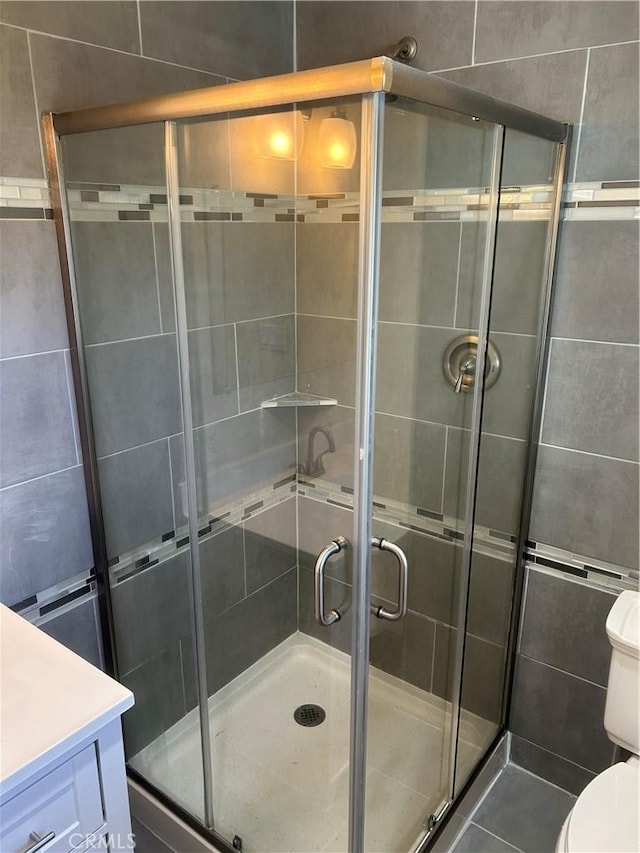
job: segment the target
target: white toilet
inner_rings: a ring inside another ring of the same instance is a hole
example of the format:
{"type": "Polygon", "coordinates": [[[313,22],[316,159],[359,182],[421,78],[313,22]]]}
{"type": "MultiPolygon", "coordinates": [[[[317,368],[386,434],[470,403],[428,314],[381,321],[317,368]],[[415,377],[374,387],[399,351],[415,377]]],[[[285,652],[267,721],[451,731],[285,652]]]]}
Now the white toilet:
{"type": "Polygon", "coordinates": [[[562,827],[556,846],[557,853],[638,853],[639,845],[640,720],[639,715],[640,689],[640,641],[639,637],[640,593],[625,591],[618,597],[607,618],[606,628],[612,649],[604,722],[609,739],[633,754],[628,761],[609,767],[590,782],[580,795],[562,827]]]}

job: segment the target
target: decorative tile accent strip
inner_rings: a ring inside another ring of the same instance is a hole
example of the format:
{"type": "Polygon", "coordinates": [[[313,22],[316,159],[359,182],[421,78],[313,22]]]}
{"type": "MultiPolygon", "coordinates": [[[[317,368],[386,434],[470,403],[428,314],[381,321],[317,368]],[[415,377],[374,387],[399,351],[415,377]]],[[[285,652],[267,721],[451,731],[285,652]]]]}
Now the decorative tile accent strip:
{"type": "Polygon", "coordinates": [[[0,219],[28,219],[33,220],[52,219],[52,209],[48,181],[44,179],[33,179],[18,177],[0,177],[0,219]]]}
{"type": "MultiPolygon", "coordinates": [[[[257,193],[220,189],[186,188],[180,196],[182,221],[292,222],[356,222],[359,214],[359,193],[333,193],[304,195],[257,193]]],[[[107,221],[167,221],[167,199],[165,186],[125,185],[82,182],[69,182],[67,189],[72,219],[107,221]]],[[[447,220],[471,221],[485,219],[489,200],[489,188],[448,188],[384,191],[382,202],[382,222],[417,222],[447,220]]],[[[564,190],[563,217],[568,220],[640,219],[640,182],[636,181],[569,183],[564,190]]],[[[0,176],[0,218],[27,219],[51,218],[51,202],[47,180],[0,176]]],[[[503,221],[549,219],[552,202],[552,188],[548,185],[503,187],[500,198],[503,221]]]]}
{"type": "Polygon", "coordinates": [[[49,615],[71,603],[83,598],[91,599],[96,593],[96,583],[94,569],[88,571],[46,589],[12,606],[11,609],[30,621],[37,623],[40,617],[49,615]]]}
{"type": "Polygon", "coordinates": [[[596,560],[544,544],[528,541],[525,550],[525,560],[528,567],[542,566],[550,568],[600,584],[620,590],[627,589],[639,589],[639,572],[603,561],[596,560]]]}

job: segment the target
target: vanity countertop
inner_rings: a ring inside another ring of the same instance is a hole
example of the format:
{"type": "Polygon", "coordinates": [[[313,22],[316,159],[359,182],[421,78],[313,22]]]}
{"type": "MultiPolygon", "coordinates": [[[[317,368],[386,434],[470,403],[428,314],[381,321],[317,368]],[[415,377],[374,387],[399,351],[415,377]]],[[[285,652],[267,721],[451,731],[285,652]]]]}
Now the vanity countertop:
{"type": "Polygon", "coordinates": [[[134,704],[133,693],[5,606],[0,605],[0,789],[3,799],[26,779],[93,734],[134,704]]]}

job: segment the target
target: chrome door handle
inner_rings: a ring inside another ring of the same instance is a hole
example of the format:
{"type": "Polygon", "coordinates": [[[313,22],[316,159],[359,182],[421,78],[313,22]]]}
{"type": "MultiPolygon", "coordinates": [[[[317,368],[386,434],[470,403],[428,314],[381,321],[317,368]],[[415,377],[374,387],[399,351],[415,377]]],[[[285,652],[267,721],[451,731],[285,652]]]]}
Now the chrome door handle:
{"type": "Polygon", "coordinates": [[[323,626],[329,626],[338,621],[341,617],[340,612],[336,609],[331,609],[328,614],[325,614],[324,603],[324,571],[326,563],[330,557],[346,549],[348,544],[346,538],[339,536],[333,541],[320,551],[316,560],[314,569],[315,591],[315,618],[318,623],[323,626]]]}
{"type": "Polygon", "coordinates": [[[396,610],[392,611],[388,611],[384,607],[372,605],[370,609],[373,614],[379,618],[390,621],[398,621],[406,615],[408,603],[408,561],[405,552],[398,545],[383,538],[374,537],[371,544],[383,551],[387,551],[393,554],[397,559],[399,571],[398,588],[398,606],[396,610]]]}
{"type": "Polygon", "coordinates": [[[30,832],[29,839],[30,841],[35,842],[24,853],[36,853],[36,851],[40,851],[44,846],[54,839],[56,835],[55,831],[51,831],[42,836],[35,832],[30,832]]]}

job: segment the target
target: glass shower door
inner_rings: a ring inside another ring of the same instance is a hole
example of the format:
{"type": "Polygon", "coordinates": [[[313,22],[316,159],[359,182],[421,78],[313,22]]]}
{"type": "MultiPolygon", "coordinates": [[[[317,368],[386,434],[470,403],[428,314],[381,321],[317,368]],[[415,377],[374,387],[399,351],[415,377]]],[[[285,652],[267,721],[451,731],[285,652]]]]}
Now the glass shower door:
{"type": "Polygon", "coordinates": [[[459,688],[458,630],[464,630],[467,594],[465,566],[473,525],[468,504],[475,482],[460,444],[474,427],[474,395],[483,283],[490,283],[497,196],[489,190],[498,183],[500,159],[499,127],[404,100],[385,105],[374,451],[370,642],[365,850],[409,850],[451,796],[455,759],[469,767],[480,754],[484,721],[478,718],[458,730],[456,695],[459,688]],[[388,543],[401,548],[401,553],[390,552],[388,543]],[[405,581],[402,553],[408,565],[405,581]]]}
{"type": "Polygon", "coordinates": [[[187,490],[195,479],[198,551],[201,582],[212,783],[213,828],[230,842],[235,838],[245,851],[308,851],[325,849],[348,822],[351,657],[351,573],[352,507],[355,383],[355,301],[357,236],[360,100],[356,99],[260,113],[209,117],[176,123],[177,213],[181,246],[173,246],[183,280],[192,424],[193,470],[180,443],[170,446],[177,516],[188,516],[187,490]],[[327,166],[323,138],[337,121],[354,157],[340,169],[327,166]],[[328,557],[321,587],[326,624],[318,623],[315,564],[319,551],[344,536],[345,547],[328,557]]]}

